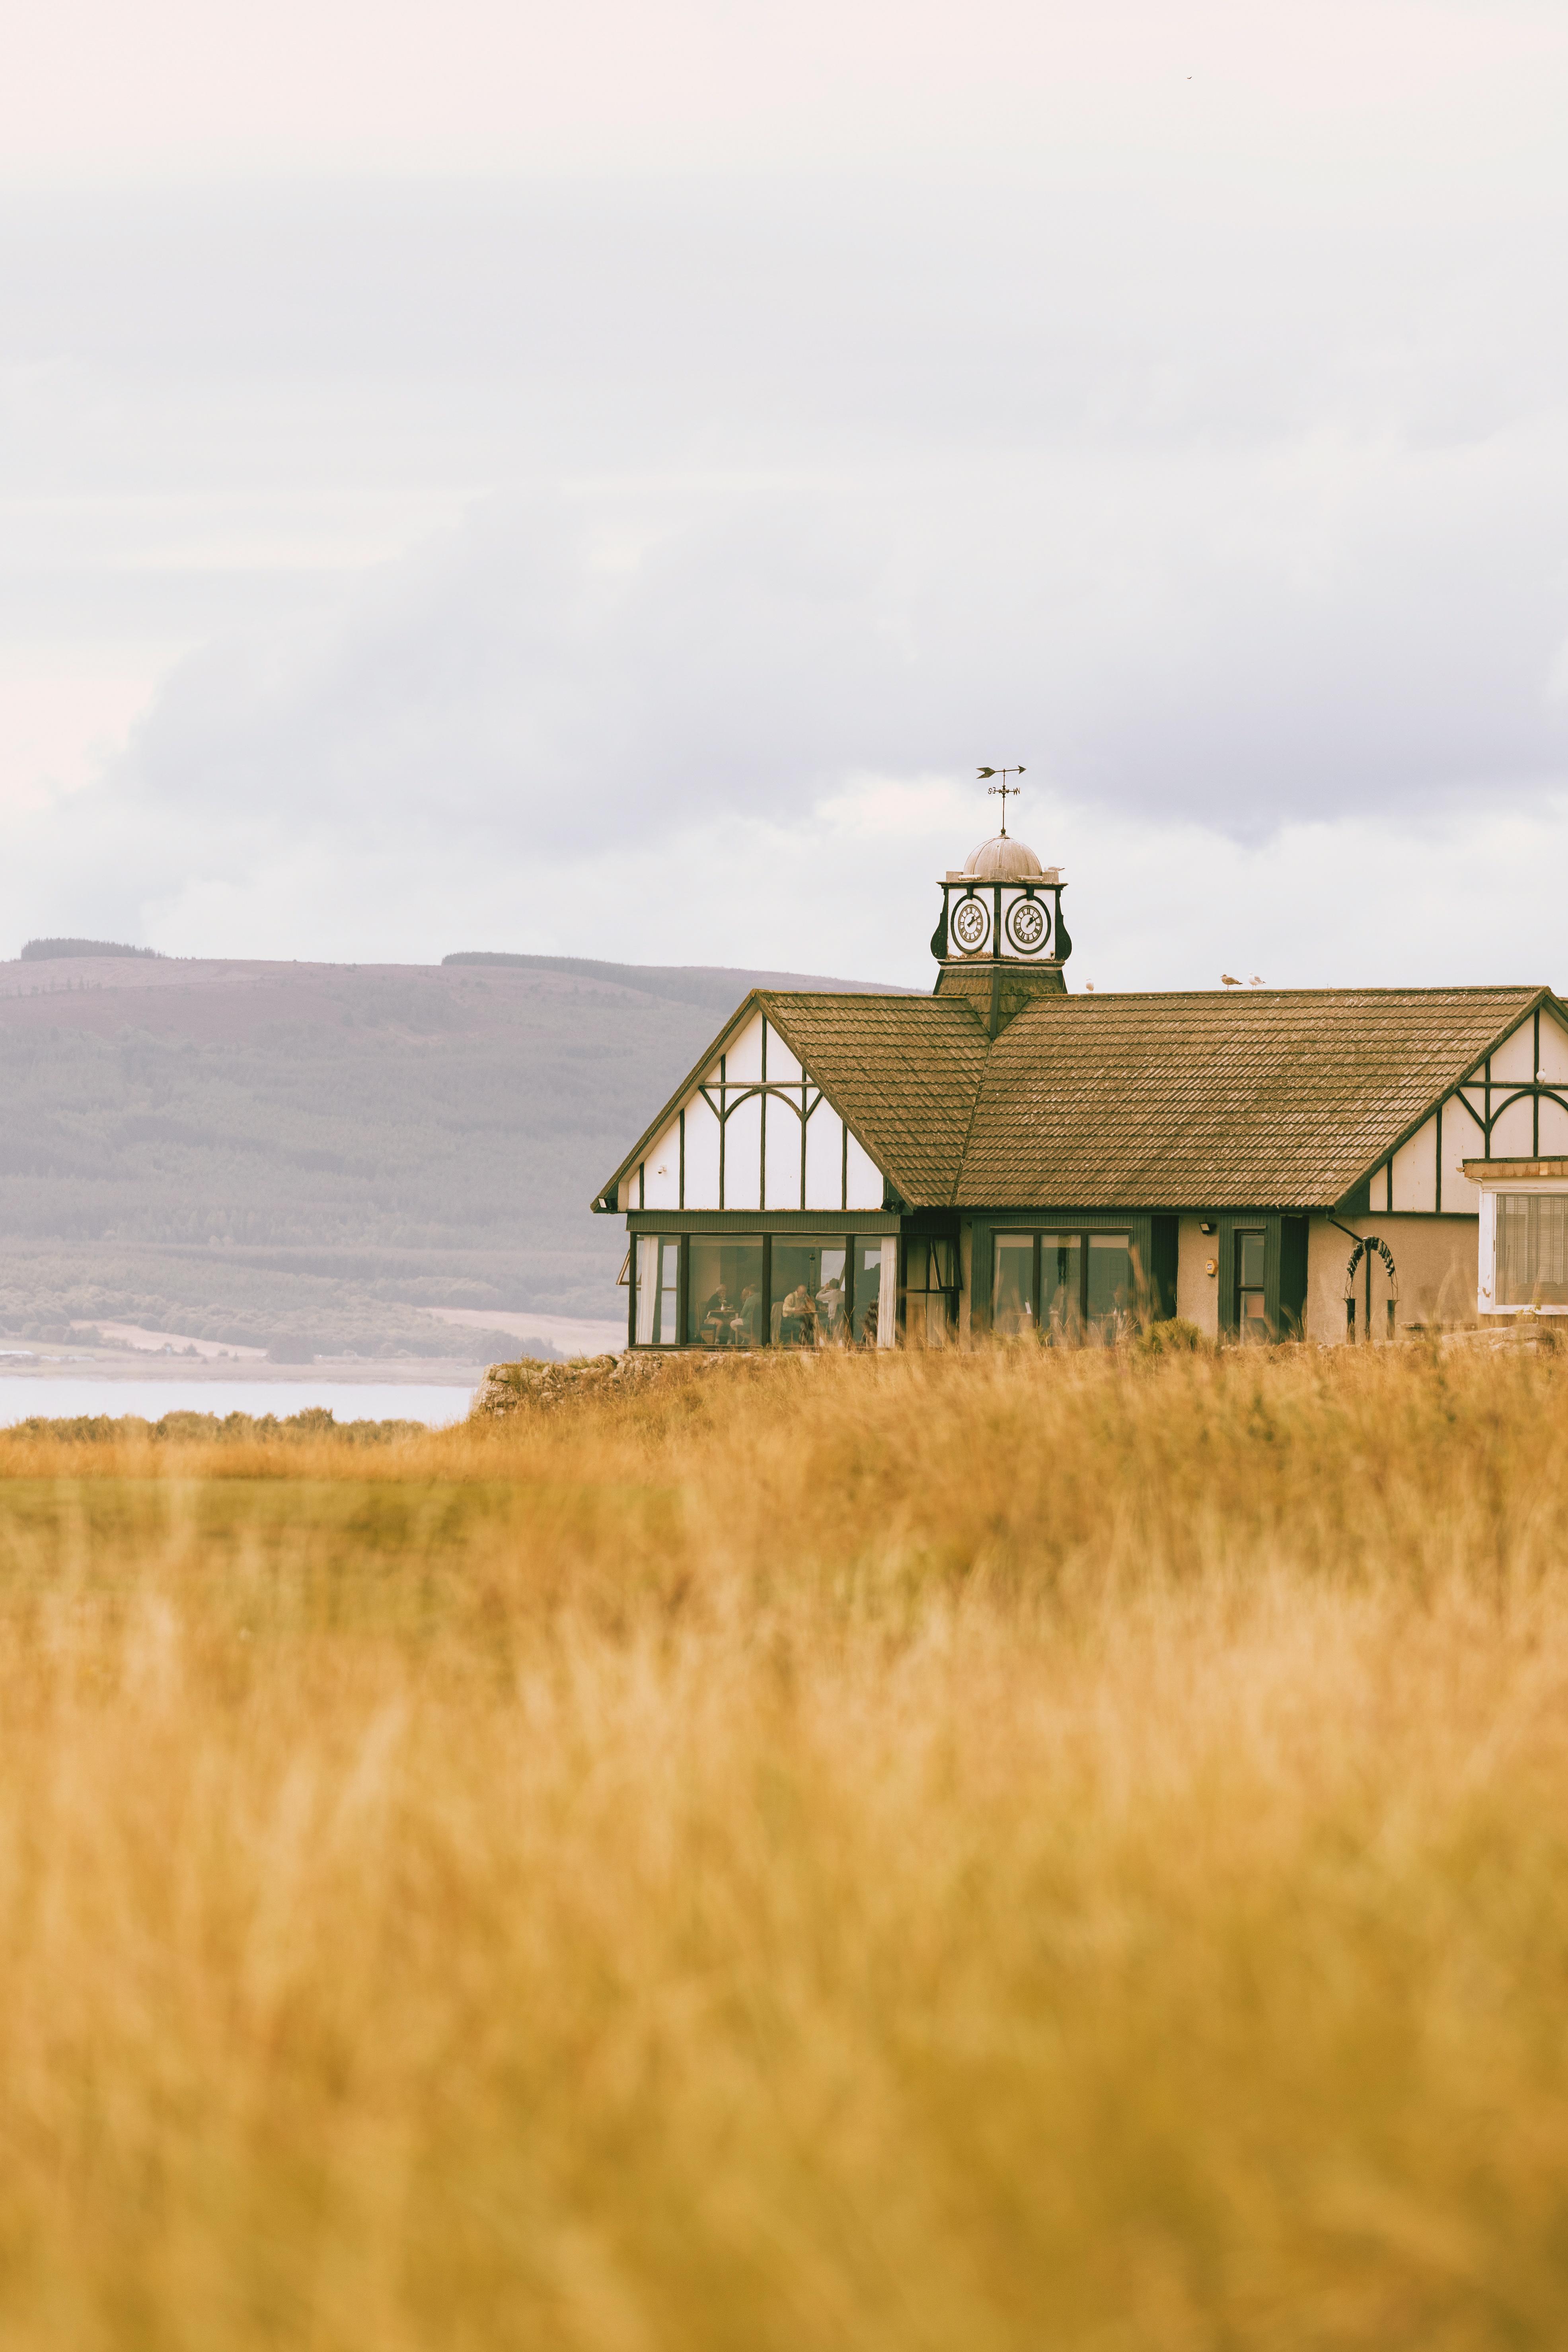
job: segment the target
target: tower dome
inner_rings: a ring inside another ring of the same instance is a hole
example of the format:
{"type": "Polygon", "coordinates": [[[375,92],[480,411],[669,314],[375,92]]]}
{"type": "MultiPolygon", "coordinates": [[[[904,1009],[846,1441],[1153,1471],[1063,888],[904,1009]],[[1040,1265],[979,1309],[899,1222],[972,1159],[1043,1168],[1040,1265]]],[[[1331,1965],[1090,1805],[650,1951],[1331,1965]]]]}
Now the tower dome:
{"type": "Polygon", "coordinates": [[[940,966],[935,993],[969,999],[994,1039],[1024,1007],[1040,998],[1066,994],[1064,965],[1072,947],[1062,916],[1063,880],[1059,867],[1046,867],[1029,845],[1009,835],[1005,827],[971,851],[961,871],[950,869],[940,879],[943,906],[931,946],[940,966]]]}
{"type": "Polygon", "coordinates": [[[974,848],[964,862],[963,875],[984,882],[1026,882],[1043,879],[1044,868],[1030,846],[1003,832],[974,848]]]}

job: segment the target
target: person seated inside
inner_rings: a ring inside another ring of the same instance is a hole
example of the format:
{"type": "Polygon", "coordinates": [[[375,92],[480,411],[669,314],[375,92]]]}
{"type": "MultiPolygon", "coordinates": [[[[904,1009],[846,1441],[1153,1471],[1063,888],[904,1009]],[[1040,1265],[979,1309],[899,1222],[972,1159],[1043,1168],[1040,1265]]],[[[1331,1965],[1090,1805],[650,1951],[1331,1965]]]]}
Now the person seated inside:
{"type": "Polygon", "coordinates": [[[705,1303],[700,1327],[700,1336],[712,1345],[725,1345],[731,1337],[729,1327],[732,1314],[725,1286],[721,1281],[705,1303]]]}
{"type": "Polygon", "coordinates": [[[739,1344],[748,1347],[759,1345],[762,1305],[760,1291],[756,1286],[747,1285],[742,1288],[739,1317],[739,1344]]]}
{"type": "Polygon", "coordinates": [[[835,1276],[830,1278],[816,1294],[816,1304],[819,1333],[827,1343],[837,1342],[844,1337],[845,1324],[844,1286],[841,1277],[835,1276]]]}
{"type": "Polygon", "coordinates": [[[814,1344],[816,1334],[816,1308],[809,1291],[802,1281],[783,1300],[780,1337],[783,1344],[799,1346],[814,1344]]]}

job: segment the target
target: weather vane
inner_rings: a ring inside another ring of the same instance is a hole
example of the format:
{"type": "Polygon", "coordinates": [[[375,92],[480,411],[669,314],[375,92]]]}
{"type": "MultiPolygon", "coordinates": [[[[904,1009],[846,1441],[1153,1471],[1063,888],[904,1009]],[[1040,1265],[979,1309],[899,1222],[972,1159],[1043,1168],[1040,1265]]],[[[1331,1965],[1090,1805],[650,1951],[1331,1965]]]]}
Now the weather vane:
{"type": "Polygon", "coordinates": [[[984,765],[978,769],[978,775],[981,780],[1000,775],[1000,783],[989,785],[990,796],[1001,795],[1002,803],[1001,837],[1006,837],[1005,810],[1006,798],[1010,795],[1016,798],[1020,794],[1020,787],[1008,785],[1007,779],[1012,774],[1020,775],[1026,772],[1022,766],[996,768],[984,765]]]}

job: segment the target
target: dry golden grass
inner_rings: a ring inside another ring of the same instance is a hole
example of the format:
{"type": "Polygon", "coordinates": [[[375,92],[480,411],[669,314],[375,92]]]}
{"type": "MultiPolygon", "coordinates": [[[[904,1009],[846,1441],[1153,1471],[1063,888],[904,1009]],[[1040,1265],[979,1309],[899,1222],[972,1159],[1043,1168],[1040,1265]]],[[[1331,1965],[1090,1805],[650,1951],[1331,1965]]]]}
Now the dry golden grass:
{"type": "Polygon", "coordinates": [[[1568,1363],[1400,1352],[1146,1362],[1034,1356],[795,1365],[390,1446],[0,1444],[0,2343],[92,2352],[300,2347],[311,2352],[812,2352],[828,2347],[1021,2352],[1553,2345],[1568,2335],[1568,1363]]]}

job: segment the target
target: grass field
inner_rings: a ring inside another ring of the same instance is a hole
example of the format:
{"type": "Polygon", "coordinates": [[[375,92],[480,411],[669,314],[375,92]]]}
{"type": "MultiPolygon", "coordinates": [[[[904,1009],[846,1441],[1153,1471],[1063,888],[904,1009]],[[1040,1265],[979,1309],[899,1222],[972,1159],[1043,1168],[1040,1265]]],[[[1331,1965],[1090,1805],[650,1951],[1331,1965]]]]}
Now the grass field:
{"type": "Polygon", "coordinates": [[[330,1435],[215,1444],[0,1438],[0,2343],[82,2352],[1237,2352],[1237,2347],[1550,2347],[1568,2337],[1568,1359],[1401,1351],[1210,1359],[909,1358],[747,1368],[486,1429],[350,1445],[330,1435]]]}

